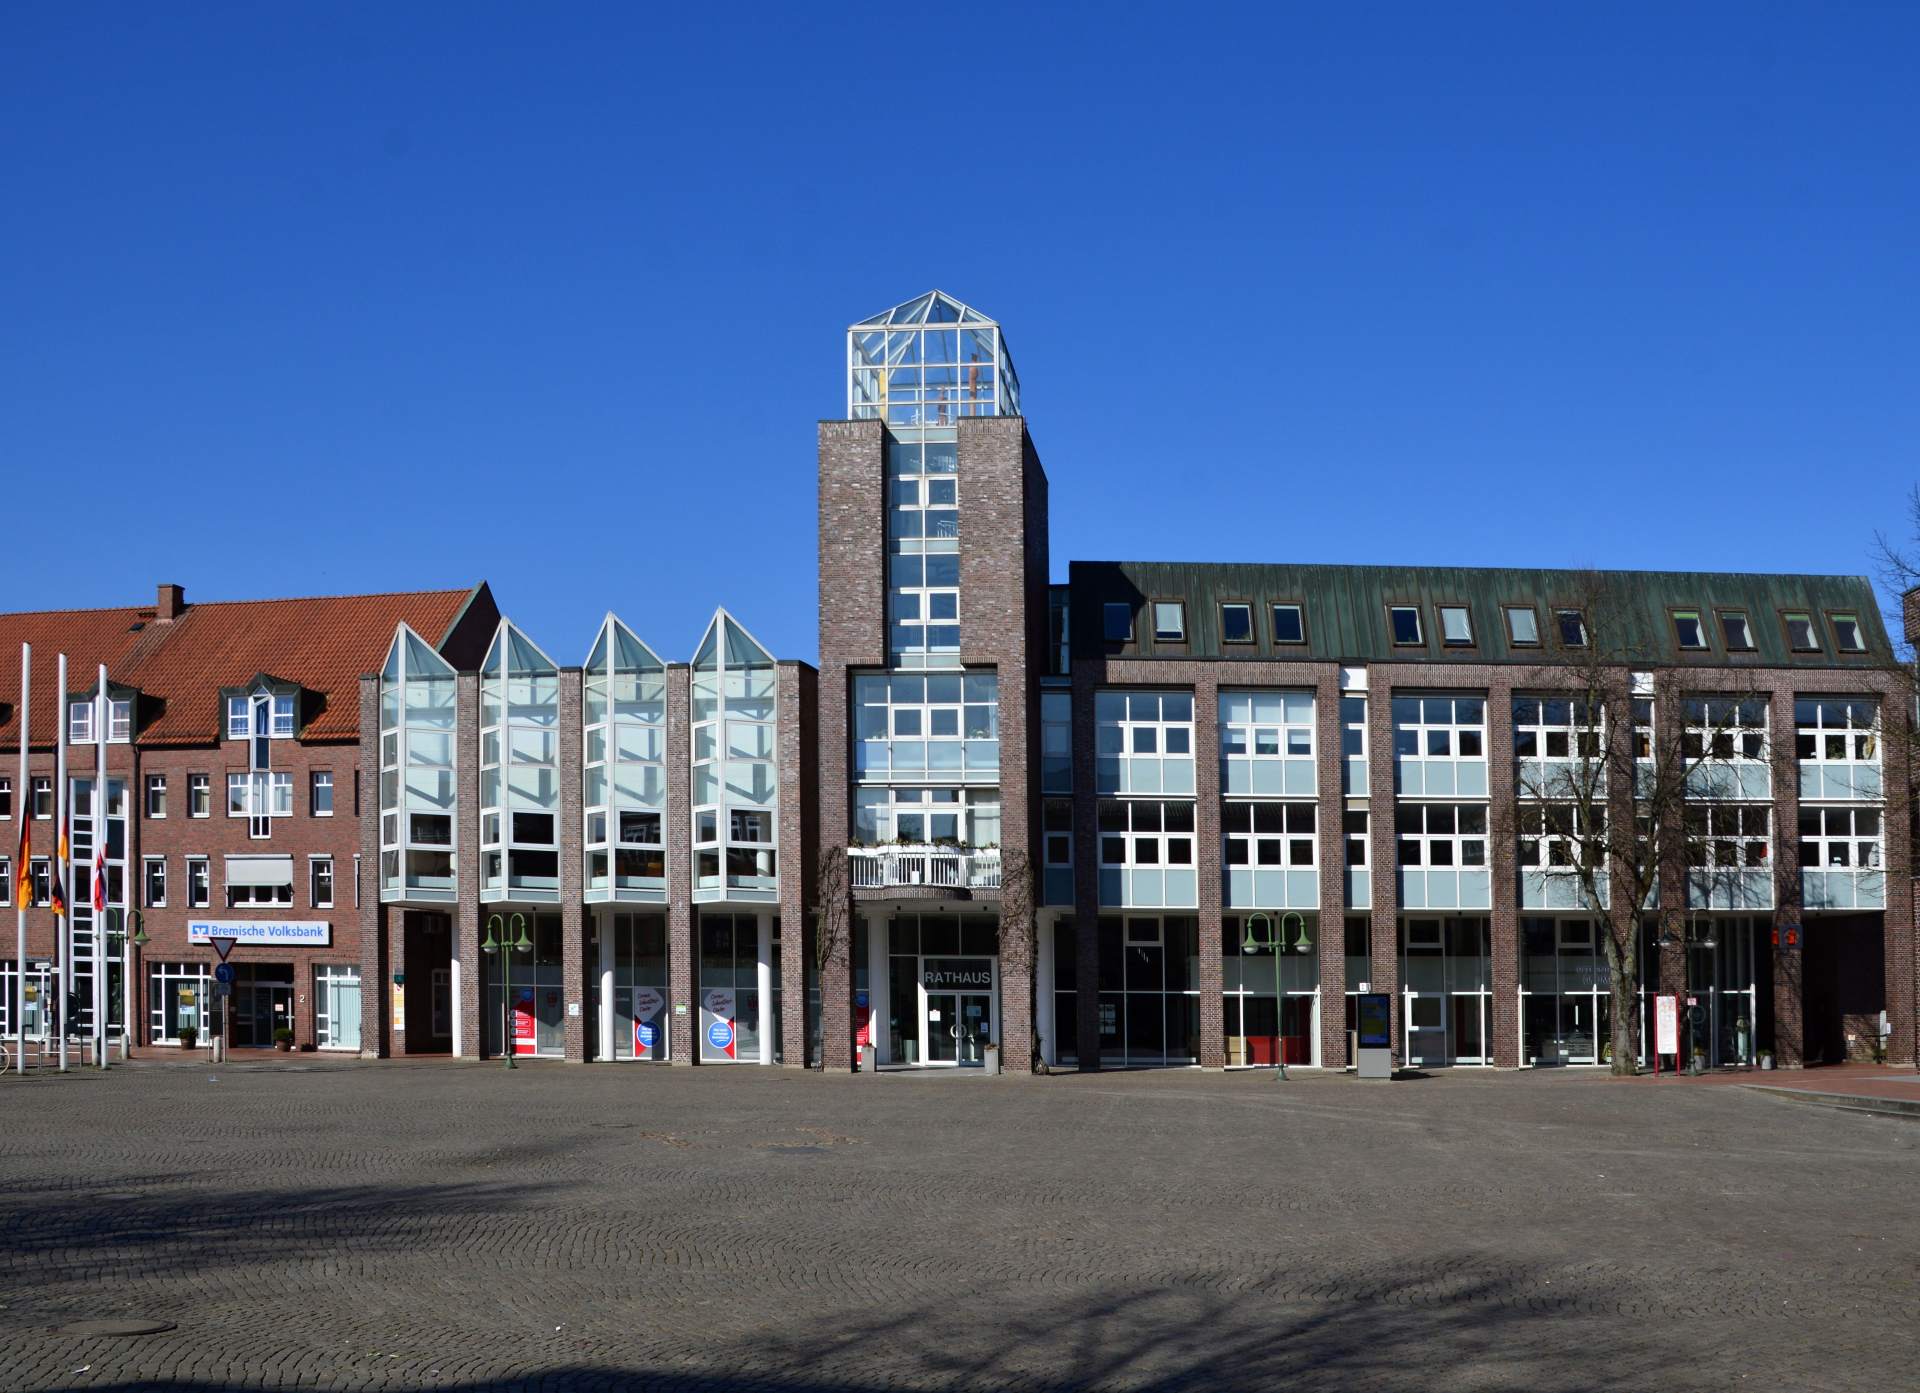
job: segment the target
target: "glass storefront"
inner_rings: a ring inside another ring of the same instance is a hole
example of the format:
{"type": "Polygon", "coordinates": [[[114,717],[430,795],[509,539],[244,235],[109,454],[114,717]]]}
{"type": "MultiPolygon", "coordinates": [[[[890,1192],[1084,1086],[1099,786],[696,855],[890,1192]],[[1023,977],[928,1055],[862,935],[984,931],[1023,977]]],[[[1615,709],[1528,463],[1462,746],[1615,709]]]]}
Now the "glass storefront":
{"type": "Polygon", "coordinates": [[[1115,916],[1099,918],[1099,1027],[1102,1063],[1137,1066],[1190,1065],[1198,1062],[1199,1027],[1198,968],[1198,920],[1191,916],[1153,917],[1115,916]]]}
{"type": "Polygon", "coordinates": [[[565,1008],[560,915],[553,913],[525,914],[527,935],[533,946],[529,952],[511,952],[505,947],[495,953],[484,953],[485,1001],[483,1008],[484,1048],[489,1056],[503,1057],[503,1032],[510,1027],[517,1057],[563,1057],[565,1008]],[[506,997],[511,986],[511,1011],[506,997]]]}
{"type": "Polygon", "coordinates": [[[1315,1026],[1319,984],[1318,915],[1289,913],[1224,918],[1222,935],[1224,1035],[1227,1067],[1314,1064],[1315,1026]]]}
{"type": "Polygon", "coordinates": [[[602,914],[603,951],[610,960],[612,980],[612,1058],[624,1060],[665,1061],[669,1056],[667,923],[664,914],[608,913],[602,914]]]}
{"type": "MultiPolygon", "coordinates": [[[[983,1064],[985,1046],[999,1040],[998,963],[998,920],[992,915],[897,915],[888,922],[885,1039],[886,1058],[893,1064],[966,1066],[983,1064]]],[[[857,966],[864,961],[865,943],[856,950],[856,1002],[870,1000],[857,966]]]]}
{"type": "Polygon", "coordinates": [[[1400,924],[1403,1054],[1410,1065],[1483,1064],[1491,1063],[1490,920],[1481,916],[1441,918],[1405,918],[1400,924]]]}
{"type": "Polygon", "coordinates": [[[208,1015],[211,1002],[211,963],[161,963],[150,966],[148,973],[149,1038],[152,1043],[177,1043],[181,1029],[193,1029],[203,1044],[208,1035],[208,1015]]]}
{"type": "MultiPolygon", "coordinates": [[[[704,1063],[761,1063],[762,1020],[760,916],[751,913],[735,914],[702,910],[698,915],[699,964],[698,969],[699,1018],[697,1023],[699,1059],[704,1063]]],[[[766,948],[771,953],[771,935],[766,948]]]]}
{"type": "Polygon", "coordinates": [[[1611,975],[1600,936],[1605,927],[1587,918],[1560,919],[1528,916],[1521,919],[1523,1056],[1527,1063],[1597,1064],[1611,1062],[1611,975]]]}

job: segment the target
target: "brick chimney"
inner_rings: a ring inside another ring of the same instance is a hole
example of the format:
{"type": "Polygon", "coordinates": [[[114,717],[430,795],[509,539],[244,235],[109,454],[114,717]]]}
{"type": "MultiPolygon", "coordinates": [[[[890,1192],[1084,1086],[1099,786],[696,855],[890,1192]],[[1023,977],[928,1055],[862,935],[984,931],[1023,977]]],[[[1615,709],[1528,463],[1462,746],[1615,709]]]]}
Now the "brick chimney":
{"type": "Polygon", "coordinates": [[[163,583],[158,586],[157,595],[157,619],[162,622],[169,622],[178,618],[186,607],[183,586],[163,583]]]}
{"type": "Polygon", "coordinates": [[[1920,585],[1906,591],[1903,596],[1903,625],[1906,639],[1909,643],[1920,644],[1920,585]]]}

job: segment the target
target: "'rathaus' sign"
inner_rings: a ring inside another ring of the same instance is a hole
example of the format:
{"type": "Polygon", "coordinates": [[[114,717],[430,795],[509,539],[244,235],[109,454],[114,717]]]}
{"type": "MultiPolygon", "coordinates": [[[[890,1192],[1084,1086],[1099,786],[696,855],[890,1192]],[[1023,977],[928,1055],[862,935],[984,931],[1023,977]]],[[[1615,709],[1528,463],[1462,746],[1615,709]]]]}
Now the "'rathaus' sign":
{"type": "Polygon", "coordinates": [[[213,938],[230,938],[240,945],[259,945],[305,947],[324,947],[330,945],[330,921],[216,920],[189,920],[189,943],[206,944],[213,938]]]}

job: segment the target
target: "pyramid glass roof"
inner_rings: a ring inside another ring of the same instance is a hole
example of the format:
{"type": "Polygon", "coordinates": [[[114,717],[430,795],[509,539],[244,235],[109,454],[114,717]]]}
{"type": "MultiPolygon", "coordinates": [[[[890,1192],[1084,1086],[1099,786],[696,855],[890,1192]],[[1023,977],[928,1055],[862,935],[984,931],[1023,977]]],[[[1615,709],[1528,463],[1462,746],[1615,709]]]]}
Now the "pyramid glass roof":
{"type": "Polygon", "coordinates": [[[848,418],[883,420],[898,436],[936,438],[966,416],[1019,415],[1019,386],[999,323],[939,290],[932,290],[848,328],[848,418]]]}

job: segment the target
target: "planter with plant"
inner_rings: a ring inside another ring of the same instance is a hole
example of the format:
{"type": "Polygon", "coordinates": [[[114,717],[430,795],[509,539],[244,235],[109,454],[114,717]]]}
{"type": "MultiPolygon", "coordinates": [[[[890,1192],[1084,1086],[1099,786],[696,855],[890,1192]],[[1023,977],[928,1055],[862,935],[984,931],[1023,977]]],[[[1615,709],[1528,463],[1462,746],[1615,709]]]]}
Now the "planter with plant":
{"type": "Polygon", "coordinates": [[[192,1050],[197,1046],[198,1038],[198,1029],[191,1026],[183,1026],[177,1032],[180,1047],[185,1050],[192,1050]]]}
{"type": "Polygon", "coordinates": [[[282,1052],[291,1052],[294,1037],[294,1033],[291,1028],[283,1026],[275,1029],[273,1033],[274,1044],[276,1049],[282,1052]]]}

